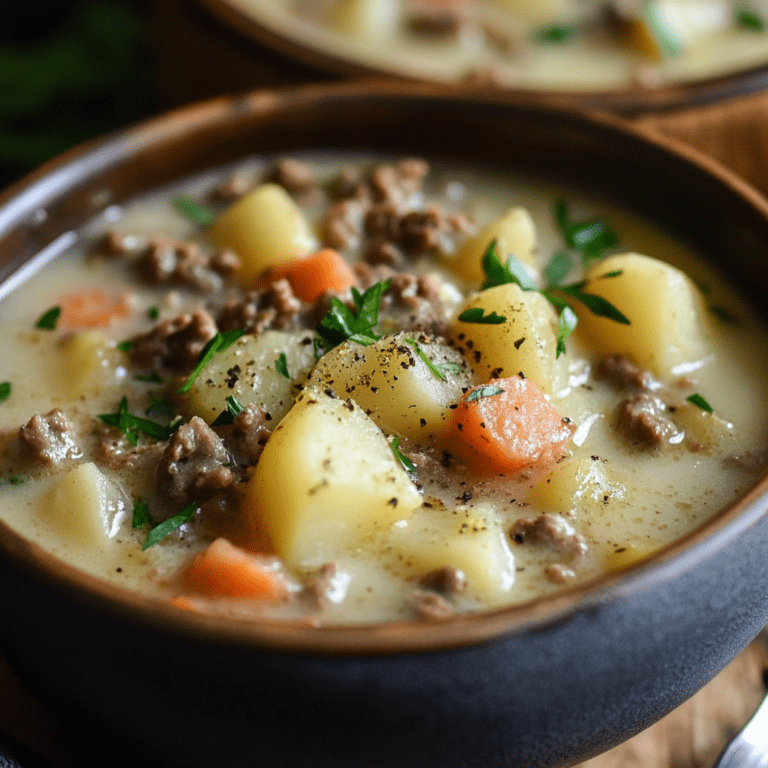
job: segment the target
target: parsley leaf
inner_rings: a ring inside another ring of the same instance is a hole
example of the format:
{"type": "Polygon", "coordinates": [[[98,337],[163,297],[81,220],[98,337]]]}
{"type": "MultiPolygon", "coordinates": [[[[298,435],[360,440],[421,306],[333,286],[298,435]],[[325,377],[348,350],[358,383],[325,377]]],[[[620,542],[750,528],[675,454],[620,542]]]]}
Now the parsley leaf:
{"type": "Polygon", "coordinates": [[[434,377],[442,381],[447,381],[447,378],[445,374],[425,353],[415,339],[409,338],[405,338],[406,343],[413,347],[416,354],[427,366],[434,377]]]}
{"type": "Polygon", "coordinates": [[[399,446],[399,437],[395,436],[390,444],[391,449],[395,457],[407,471],[411,473],[415,472],[415,466],[411,460],[400,451],[399,446]]]}
{"type": "Polygon", "coordinates": [[[150,530],[143,545],[142,550],[143,551],[156,544],[168,535],[192,520],[197,509],[197,505],[193,502],[186,507],[179,513],[165,520],[150,530]]]}
{"type": "Polygon", "coordinates": [[[131,340],[127,340],[119,343],[116,346],[118,350],[127,353],[135,346],[136,342],[131,340]]]}
{"type": "Polygon", "coordinates": [[[506,390],[494,385],[488,385],[479,387],[470,392],[465,401],[466,402],[470,402],[504,393],[506,390]]]}
{"type": "Polygon", "coordinates": [[[151,372],[153,373],[147,375],[139,374],[134,377],[136,381],[144,382],[147,383],[162,384],[163,382],[162,378],[155,372],[151,372]]]}
{"type": "Polygon", "coordinates": [[[226,398],[227,409],[221,412],[211,424],[212,427],[221,426],[226,426],[232,424],[236,416],[240,414],[244,410],[244,406],[240,403],[234,395],[231,395],[226,398]]]}
{"type": "Polygon", "coordinates": [[[276,360],[275,363],[275,367],[278,373],[279,373],[286,378],[289,379],[291,378],[288,370],[286,354],[283,351],[276,360]]]}
{"type": "Polygon", "coordinates": [[[575,36],[579,31],[578,26],[570,24],[553,24],[539,29],[534,36],[535,41],[541,43],[563,43],[575,36]]]}
{"type": "Polygon", "coordinates": [[[711,406],[703,396],[697,393],[695,393],[686,398],[687,401],[700,408],[704,411],[710,414],[714,413],[713,412],[713,408],[711,406]]]}
{"type": "Polygon", "coordinates": [[[152,306],[147,310],[147,314],[149,319],[154,320],[158,319],[160,314],[160,309],[156,306],[152,306]]]}
{"type": "Polygon", "coordinates": [[[356,312],[335,297],[330,298],[330,308],[315,329],[320,339],[319,346],[326,352],[347,340],[354,341],[363,345],[370,345],[380,338],[373,330],[377,326],[382,294],[390,287],[390,279],[373,284],[361,295],[355,287],[351,288],[356,312]]]}
{"type": "Polygon", "coordinates": [[[216,218],[215,214],[190,197],[181,195],[173,199],[173,206],[179,213],[192,222],[202,227],[208,227],[212,225],[216,218]]]}
{"type": "Polygon", "coordinates": [[[736,10],[736,14],[735,19],[737,26],[749,31],[763,33],[766,29],[766,21],[762,16],[748,8],[741,8],[736,10]]]}
{"type": "Polygon", "coordinates": [[[5,401],[10,396],[12,388],[10,381],[0,382],[0,402],[5,401]]]}
{"type": "Polygon", "coordinates": [[[571,257],[566,251],[557,251],[545,268],[543,274],[546,281],[549,286],[555,286],[561,283],[569,273],[573,267],[573,262],[571,257]]]}
{"type": "Polygon", "coordinates": [[[567,246],[580,252],[585,266],[592,261],[602,258],[605,251],[619,243],[618,235],[603,219],[595,218],[578,221],[571,221],[568,204],[564,199],[560,199],[555,202],[553,210],[554,218],[560,232],[567,246]]]}
{"type": "Polygon", "coordinates": [[[145,414],[148,416],[153,415],[164,418],[168,423],[172,418],[176,412],[175,405],[170,400],[163,398],[153,401],[145,410],[145,414]]]}
{"type": "Polygon", "coordinates": [[[27,479],[13,475],[10,475],[4,478],[0,478],[0,485],[21,485],[25,483],[27,479]]]}
{"type": "Polygon", "coordinates": [[[184,394],[189,391],[196,380],[213,357],[218,353],[227,349],[246,333],[245,329],[236,329],[222,333],[220,332],[210,339],[202,349],[196,366],[192,373],[183,385],[178,389],[178,394],[184,394]]]}
{"type": "Polygon", "coordinates": [[[55,330],[59,318],[62,310],[60,306],[54,306],[48,310],[36,321],[35,326],[36,328],[44,330],[55,330]]]}
{"type": "Polygon", "coordinates": [[[584,293],[581,289],[584,283],[580,283],[572,285],[566,286],[561,286],[557,289],[571,296],[584,305],[595,315],[608,318],[622,324],[631,324],[629,319],[608,301],[599,295],[584,293]]]}
{"type": "Polygon", "coordinates": [[[500,324],[506,322],[506,317],[498,315],[495,311],[486,316],[482,307],[474,307],[466,310],[458,316],[458,320],[463,322],[483,324],[500,324]]]}
{"type": "Polygon", "coordinates": [[[143,528],[146,524],[151,524],[152,520],[148,502],[141,499],[137,499],[134,504],[132,519],[132,526],[134,529],[143,528]]]}
{"type": "Polygon", "coordinates": [[[129,414],[127,397],[124,396],[120,401],[118,407],[118,412],[114,414],[99,414],[98,417],[103,423],[120,429],[132,445],[137,445],[140,432],[158,440],[164,440],[169,438],[173,433],[177,431],[182,422],[181,417],[169,424],[164,424],[129,414]]]}
{"type": "Polygon", "coordinates": [[[435,366],[442,371],[445,371],[456,375],[460,374],[462,370],[462,365],[455,363],[440,363],[435,366]]]}
{"type": "Polygon", "coordinates": [[[520,261],[511,255],[508,258],[506,264],[502,263],[497,248],[497,240],[493,238],[482,257],[481,264],[487,278],[482,285],[481,290],[500,285],[511,283],[517,283],[523,290],[530,291],[538,290],[534,280],[528,273],[520,261]]]}

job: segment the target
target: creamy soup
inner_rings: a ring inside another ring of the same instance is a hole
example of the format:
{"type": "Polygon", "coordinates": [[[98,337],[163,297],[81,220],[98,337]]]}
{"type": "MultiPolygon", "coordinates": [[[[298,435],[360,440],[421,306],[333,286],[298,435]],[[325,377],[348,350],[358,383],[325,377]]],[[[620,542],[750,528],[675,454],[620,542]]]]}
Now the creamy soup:
{"type": "Polygon", "coordinates": [[[768,343],[754,312],[711,267],[647,222],[561,187],[451,162],[310,154],[246,162],[114,209],[58,244],[63,254],[0,300],[4,360],[0,368],[0,515],[17,530],[86,572],[192,610],[246,618],[287,617],[315,624],[440,617],[520,603],[631,565],[701,525],[746,490],[764,466],[768,431],[768,343]]]}
{"type": "Polygon", "coordinates": [[[765,31],[768,3],[763,0],[563,0],[525,1],[521,0],[230,0],[277,33],[340,58],[394,73],[446,81],[472,80],[528,89],[560,89],[582,91],[647,87],[699,81],[764,65],[768,60],[768,35],[765,31]]]}

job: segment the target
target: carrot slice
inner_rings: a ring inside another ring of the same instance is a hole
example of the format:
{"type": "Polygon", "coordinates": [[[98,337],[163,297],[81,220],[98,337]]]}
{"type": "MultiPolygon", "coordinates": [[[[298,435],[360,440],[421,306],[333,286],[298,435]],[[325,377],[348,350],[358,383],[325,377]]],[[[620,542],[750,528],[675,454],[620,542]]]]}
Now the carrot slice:
{"type": "Polygon", "coordinates": [[[287,278],[296,296],[304,302],[311,303],[315,301],[327,291],[332,290],[345,290],[354,284],[355,280],[354,274],[344,258],[335,250],[326,248],[307,257],[293,260],[270,276],[272,282],[281,277],[287,278]]]}
{"type": "Polygon", "coordinates": [[[206,596],[220,598],[252,598],[276,600],[285,597],[288,591],[286,580],[274,567],[275,558],[249,552],[234,545],[224,538],[218,538],[210,544],[206,550],[195,557],[185,572],[185,579],[189,587],[195,592],[206,596]]]}
{"type": "Polygon", "coordinates": [[[466,453],[488,472],[508,474],[531,468],[546,470],[555,465],[565,454],[564,445],[573,432],[573,425],[561,417],[556,410],[546,399],[542,391],[529,379],[518,375],[501,379],[495,379],[467,391],[453,413],[452,434],[463,447],[470,449],[466,453]]]}
{"type": "Polygon", "coordinates": [[[129,317],[133,311],[129,297],[125,294],[115,295],[100,289],[90,289],[82,292],[67,294],[59,299],[58,304],[61,308],[60,327],[73,328],[96,328],[107,327],[117,320],[129,317]]]}

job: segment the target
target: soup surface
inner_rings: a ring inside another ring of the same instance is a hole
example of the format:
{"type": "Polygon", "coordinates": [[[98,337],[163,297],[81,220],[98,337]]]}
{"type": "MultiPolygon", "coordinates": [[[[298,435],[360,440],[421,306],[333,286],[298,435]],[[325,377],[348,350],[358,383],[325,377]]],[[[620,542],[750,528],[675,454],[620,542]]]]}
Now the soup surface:
{"type": "Polygon", "coordinates": [[[247,618],[288,617],[316,624],[441,617],[519,603],[633,564],[700,525],[746,490],[765,465],[768,338],[753,312],[710,266],[644,220],[563,188],[489,169],[413,159],[309,154],[288,158],[256,159],[116,208],[60,242],[63,254],[0,300],[4,355],[0,372],[0,516],[13,527],[84,571],[189,609],[247,618]]]}
{"type": "Polygon", "coordinates": [[[536,3],[519,0],[231,0],[240,8],[280,34],[340,58],[394,73],[444,81],[472,80],[519,88],[588,91],[635,87],[652,88],[667,84],[693,82],[761,66],[768,62],[768,36],[765,31],[768,3],[762,0],[745,3],[738,0],[548,0],[536,3]]]}

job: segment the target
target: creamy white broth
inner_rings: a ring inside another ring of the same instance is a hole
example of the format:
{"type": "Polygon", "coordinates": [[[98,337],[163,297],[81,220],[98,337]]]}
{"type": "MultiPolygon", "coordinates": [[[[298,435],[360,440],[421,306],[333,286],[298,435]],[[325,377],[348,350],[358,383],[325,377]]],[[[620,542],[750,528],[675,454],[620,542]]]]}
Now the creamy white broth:
{"type": "MultiPolygon", "coordinates": [[[[684,0],[666,0],[660,5],[684,7],[683,17],[675,31],[676,49],[664,51],[639,43],[627,43],[627,30],[610,17],[608,2],[547,2],[540,4],[538,17],[529,7],[523,14],[519,3],[489,0],[448,3],[411,0],[389,0],[377,3],[369,0],[230,0],[234,5],[281,35],[344,60],[406,76],[453,82],[478,76],[508,87],[538,90],[598,91],[696,82],[763,66],[768,60],[768,35],[763,31],[747,28],[736,21],[738,12],[746,9],[764,20],[768,14],[768,4],[761,0],[747,5],[729,0],[712,3],[684,0]],[[416,34],[408,23],[417,8],[455,9],[469,21],[454,34],[416,34]],[[536,39],[542,30],[579,24],[582,30],[558,42],[541,42],[536,39]],[[339,15],[344,7],[359,6],[357,21],[339,21],[339,15]]],[[[624,3],[631,18],[641,13],[642,3],[624,3]]]]}
{"type": "MultiPolygon", "coordinates": [[[[443,547],[461,526],[497,530],[484,546],[492,547],[493,577],[481,588],[469,577],[467,588],[445,600],[450,611],[475,610],[522,602],[634,562],[694,529],[744,492],[763,467],[768,434],[766,367],[768,352],[765,330],[745,302],[726,285],[727,278],[643,219],[558,186],[496,172],[434,162],[424,188],[408,202],[417,209],[437,200],[449,211],[465,213],[479,228],[515,204],[531,211],[539,238],[537,259],[542,268],[564,244],[552,216],[552,201],[565,196],[573,219],[599,216],[609,221],[621,238],[611,253],[638,251],[677,265],[706,289],[706,303],[731,311],[737,322],[707,318],[712,353],[695,370],[657,377],[680,403],[692,392],[703,394],[717,418],[729,425],[708,450],[692,450],[681,444],[655,448],[635,445],[619,436],[612,414],[620,397],[607,385],[595,380],[593,369],[599,356],[586,349],[577,334],[566,340],[568,375],[548,398],[558,413],[573,420],[576,431],[566,445],[568,456],[552,468],[555,473],[578,464],[585,475],[598,473],[600,481],[584,481],[576,493],[554,498],[546,492],[547,480],[525,472],[501,477],[464,470],[462,460],[443,466],[443,449],[403,436],[399,447],[413,460],[423,506],[387,527],[369,530],[357,544],[324,553],[337,569],[326,585],[321,608],[305,598],[322,562],[287,566],[288,599],[271,602],[235,599],[213,600],[187,588],[182,576],[193,556],[220,535],[247,549],[259,549],[247,524],[230,499],[227,515],[205,512],[142,552],[148,529],[130,527],[136,499],[148,500],[157,512],[163,503],[154,484],[158,453],[151,448],[132,467],[117,469],[99,462],[95,435],[99,414],[115,413],[120,397],[130,394],[132,414],[140,415],[151,399],[174,392],[187,373],[161,371],[164,384],[135,381],[138,369],[115,345],[193,307],[221,304],[219,296],[177,287],[148,287],[138,284],[126,258],[94,255],[107,228],[139,236],[162,235],[208,245],[206,232],[176,213],[170,201],[181,191],[208,204],[206,191],[233,171],[226,169],[126,205],[115,221],[96,220],[83,230],[76,245],[0,303],[3,339],[8,339],[0,379],[12,383],[11,395],[0,404],[2,519],[63,559],[92,574],[163,599],[187,596],[195,608],[244,617],[285,616],[325,623],[383,621],[416,616],[412,596],[429,567],[418,552],[443,547]],[[83,331],[34,329],[34,322],[65,293],[93,286],[130,294],[133,314],[110,327],[83,331]],[[87,461],[94,463],[112,484],[113,495],[103,504],[101,532],[86,531],[59,509],[51,513],[51,494],[72,469],[87,461]],[[18,430],[36,413],[46,413],[59,406],[80,436],[81,455],[50,469],[29,459],[19,445],[18,430]],[[509,535],[518,519],[546,514],[554,515],[579,535],[585,550],[576,557],[509,535]],[[85,343],[91,334],[103,334],[96,348],[101,362],[84,377],[67,364],[66,344],[85,343]],[[160,313],[157,322],[147,315],[155,306],[160,313]]],[[[447,315],[454,318],[465,293],[475,289],[431,257],[418,257],[397,268],[440,277],[447,315]]],[[[367,168],[374,158],[301,156],[319,180],[330,180],[350,161],[367,168]]],[[[237,171],[256,184],[270,171],[272,160],[256,160],[237,171]]],[[[306,218],[315,224],[328,202],[317,194],[305,202],[306,218]]],[[[360,256],[354,243],[344,251],[349,260],[360,256]]],[[[445,243],[460,248],[470,232],[445,243]]],[[[238,294],[236,284],[225,291],[238,294]]]]}

